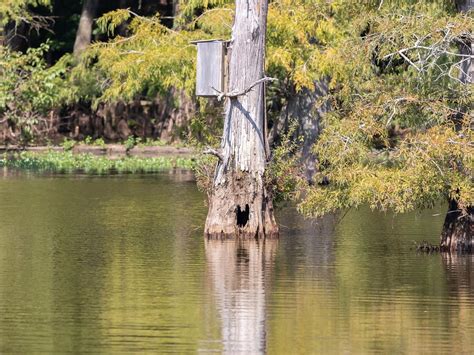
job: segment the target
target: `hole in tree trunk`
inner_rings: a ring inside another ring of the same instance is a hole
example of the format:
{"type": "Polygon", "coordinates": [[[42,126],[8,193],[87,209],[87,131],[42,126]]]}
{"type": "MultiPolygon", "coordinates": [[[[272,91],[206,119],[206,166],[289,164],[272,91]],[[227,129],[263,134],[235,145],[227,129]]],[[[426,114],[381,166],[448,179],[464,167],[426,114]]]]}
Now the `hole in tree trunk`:
{"type": "Polygon", "coordinates": [[[237,226],[240,227],[244,227],[247,223],[249,219],[249,214],[250,212],[248,203],[247,205],[246,203],[245,210],[241,210],[240,204],[239,206],[238,204],[236,212],[237,220],[237,226]]]}

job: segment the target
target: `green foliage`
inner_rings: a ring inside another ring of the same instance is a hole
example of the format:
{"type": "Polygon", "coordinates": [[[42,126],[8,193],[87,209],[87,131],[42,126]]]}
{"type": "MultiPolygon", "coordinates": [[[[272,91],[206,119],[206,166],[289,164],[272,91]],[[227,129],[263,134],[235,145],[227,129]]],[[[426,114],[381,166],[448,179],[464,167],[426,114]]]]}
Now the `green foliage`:
{"type": "Polygon", "coordinates": [[[139,147],[149,147],[160,146],[164,146],[168,144],[167,142],[159,139],[155,140],[148,138],[144,140],[143,140],[139,138],[135,138],[135,145],[139,147]]]}
{"type": "Polygon", "coordinates": [[[88,136],[86,136],[83,143],[86,145],[96,146],[98,147],[105,148],[106,146],[106,144],[103,138],[101,138],[93,139],[92,137],[88,136]]]}
{"type": "Polygon", "coordinates": [[[72,75],[79,86],[86,86],[82,81],[83,73],[94,71],[91,81],[95,81],[93,92],[97,92],[96,98],[101,101],[130,100],[138,96],[154,98],[158,95],[168,95],[171,89],[176,88],[191,93],[194,88],[195,72],[194,68],[195,56],[195,47],[189,43],[192,39],[200,38],[200,34],[184,31],[177,32],[169,29],[161,24],[159,16],[148,18],[135,15],[126,10],[120,10],[107,14],[97,22],[104,32],[110,32],[125,19],[130,17],[129,29],[132,33],[131,37],[123,38],[119,36],[108,43],[97,43],[84,55],[80,64],[72,75]]]}
{"type": "Polygon", "coordinates": [[[318,180],[329,179],[330,185],[317,184],[306,188],[304,200],[299,209],[307,215],[317,216],[339,209],[369,204],[371,208],[383,210],[391,209],[397,212],[430,207],[442,199],[455,198],[463,209],[474,203],[473,170],[473,85],[464,85],[459,80],[458,42],[472,35],[468,30],[473,28],[472,15],[451,14],[448,7],[441,2],[414,4],[408,1],[396,8],[388,7],[379,11],[365,11],[363,16],[351,20],[361,31],[351,33],[347,31],[341,41],[329,45],[320,55],[331,73],[333,112],[324,119],[324,130],[313,151],[320,157],[318,180]]]}
{"type": "Polygon", "coordinates": [[[203,192],[207,192],[207,193],[211,191],[212,184],[214,176],[214,173],[217,162],[217,158],[213,156],[209,155],[201,155],[197,160],[192,169],[194,174],[196,178],[198,189],[203,192]]]}
{"type": "Polygon", "coordinates": [[[67,138],[62,142],[61,146],[63,147],[64,151],[71,151],[73,149],[77,142],[73,140],[67,139],[67,138]]]}
{"type": "Polygon", "coordinates": [[[8,21],[12,21],[17,22],[23,21],[34,25],[38,21],[38,17],[35,17],[28,9],[32,7],[45,6],[51,6],[51,0],[2,0],[0,3],[0,27],[5,25],[8,21]]]}
{"type": "Polygon", "coordinates": [[[65,85],[63,78],[66,70],[60,63],[48,69],[43,58],[44,54],[49,48],[47,42],[38,48],[29,48],[25,54],[10,51],[7,47],[0,46],[0,119],[8,120],[19,128],[23,139],[28,140],[35,136],[34,128],[44,117],[45,113],[53,108],[59,106],[62,100],[62,91],[65,85]]]}
{"type": "Polygon", "coordinates": [[[272,158],[265,172],[265,181],[272,195],[273,199],[276,203],[284,201],[293,201],[297,200],[299,196],[299,192],[306,184],[306,180],[304,174],[304,169],[301,163],[298,153],[301,141],[292,139],[297,128],[297,122],[292,123],[288,133],[283,136],[281,144],[272,151],[272,158]]]}
{"type": "Polygon", "coordinates": [[[171,158],[167,157],[147,158],[128,157],[116,159],[100,156],[95,156],[91,154],[74,154],[71,152],[57,152],[51,151],[44,154],[40,154],[29,152],[22,152],[10,159],[4,155],[0,162],[0,167],[5,166],[11,168],[64,173],[75,173],[80,172],[88,174],[132,173],[149,173],[158,172],[175,168],[190,169],[195,165],[194,160],[190,158],[171,158]]]}

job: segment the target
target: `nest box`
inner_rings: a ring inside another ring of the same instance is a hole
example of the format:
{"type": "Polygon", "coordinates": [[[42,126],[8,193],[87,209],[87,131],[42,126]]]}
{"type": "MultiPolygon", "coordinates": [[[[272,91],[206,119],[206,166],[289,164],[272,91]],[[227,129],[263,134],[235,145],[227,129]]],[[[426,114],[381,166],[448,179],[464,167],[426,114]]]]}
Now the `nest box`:
{"type": "Polygon", "coordinates": [[[196,96],[207,97],[217,97],[221,93],[225,91],[226,61],[227,45],[230,41],[218,40],[203,40],[190,42],[197,46],[197,65],[196,88],[196,96]]]}

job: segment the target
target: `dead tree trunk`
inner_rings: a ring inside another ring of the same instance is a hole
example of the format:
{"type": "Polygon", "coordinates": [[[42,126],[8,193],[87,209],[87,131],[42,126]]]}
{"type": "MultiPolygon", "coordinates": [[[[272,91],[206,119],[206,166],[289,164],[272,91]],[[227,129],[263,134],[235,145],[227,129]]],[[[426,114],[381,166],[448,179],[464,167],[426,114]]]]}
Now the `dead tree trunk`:
{"type": "Polygon", "coordinates": [[[83,51],[88,47],[91,42],[92,36],[93,21],[95,17],[98,3],[97,0],[84,0],[82,11],[76,35],[73,52],[76,57],[83,51]]]}
{"type": "MultiPolygon", "coordinates": [[[[440,247],[444,251],[473,252],[474,234],[474,206],[467,206],[464,211],[459,208],[457,201],[449,200],[449,207],[442,230],[440,247]]],[[[470,84],[474,84],[474,59],[468,58],[462,62],[461,67],[460,79],[463,83],[470,84]]],[[[461,12],[467,12],[474,9],[474,0],[456,0],[457,9],[461,12]]],[[[473,43],[466,39],[460,46],[460,52],[463,54],[474,54],[473,43]]]]}
{"type": "Polygon", "coordinates": [[[214,239],[239,238],[245,239],[262,238],[273,238],[278,236],[278,228],[274,218],[272,200],[267,190],[264,175],[268,156],[266,130],[264,81],[256,82],[264,78],[264,59],[268,0],[236,0],[236,6],[229,65],[229,78],[228,93],[244,93],[240,95],[228,95],[226,102],[224,131],[221,145],[220,160],[216,169],[213,185],[209,195],[209,209],[205,229],[206,237],[214,239]]]}

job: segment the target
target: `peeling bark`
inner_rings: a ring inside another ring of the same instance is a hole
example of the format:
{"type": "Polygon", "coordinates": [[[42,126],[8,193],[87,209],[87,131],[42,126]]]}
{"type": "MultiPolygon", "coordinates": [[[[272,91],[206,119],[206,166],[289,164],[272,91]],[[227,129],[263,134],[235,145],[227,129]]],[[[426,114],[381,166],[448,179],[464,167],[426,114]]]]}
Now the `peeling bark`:
{"type": "MultiPolygon", "coordinates": [[[[278,228],[274,218],[272,200],[265,185],[264,173],[267,161],[267,141],[266,132],[264,83],[262,82],[244,95],[234,98],[227,98],[226,102],[224,132],[221,145],[222,159],[217,166],[212,188],[209,194],[209,210],[206,222],[205,233],[208,238],[215,239],[241,238],[245,239],[278,237],[278,228]]],[[[264,57],[268,0],[236,0],[236,7],[230,54],[228,92],[241,92],[264,77],[264,57]]]]}

